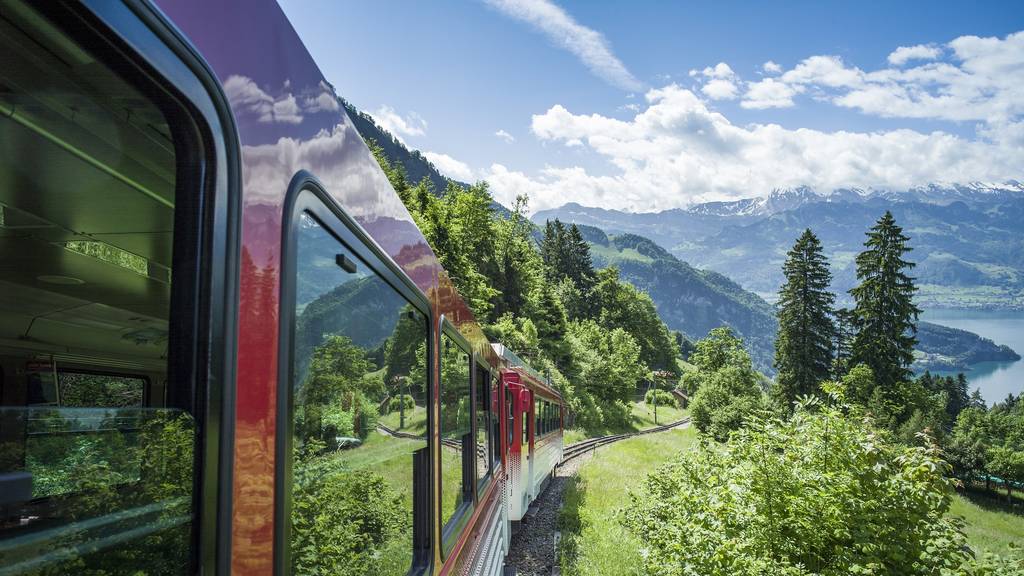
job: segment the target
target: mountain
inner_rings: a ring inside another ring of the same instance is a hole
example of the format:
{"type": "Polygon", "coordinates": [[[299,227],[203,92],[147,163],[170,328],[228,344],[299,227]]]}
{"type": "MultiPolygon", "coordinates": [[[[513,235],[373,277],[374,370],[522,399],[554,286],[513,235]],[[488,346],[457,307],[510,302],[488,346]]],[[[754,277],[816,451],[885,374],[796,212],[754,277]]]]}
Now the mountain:
{"type": "Polygon", "coordinates": [[[448,178],[441,174],[434,165],[417,150],[409,150],[405,145],[389,132],[377,125],[372,116],[359,110],[344,99],[340,99],[349,117],[364,140],[372,140],[383,149],[386,156],[392,163],[396,162],[401,163],[405,170],[409,182],[418,183],[425,178],[430,180],[436,193],[441,194],[447,187],[448,178]]]}
{"type": "Polygon", "coordinates": [[[648,238],[632,234],[608,235],[596,227],[580,226],[583,237],[590,244],[595,267],[614,265],[620,269],[620,277],[650,295],[661,317],[670,329],[677,330],[693,340],[704,337],[711,329],[724,325],[729,326],[744,339],[757,369],[772,374],[773,349],[777,326],[773,308],[758,296],[745,290],[725,276],[712,271],[699,270],[680,260],[648,238]]]}
{"type": "Polygon", "coordinates": [[[968,331],[921,321],[918,325],[918,342],[913,369],[918,372],[926,370],[937,370],[950,371],[967,369],[972,364],[988,361],[1012,362],[1020,360],[1021,356],[1006,345],[998,345],[991,340],[968,331]]]}
{"type": "Polygon", "coordinates": [[[1006,183],[932,184],[903,191],[840,189],[822,195],[806,187],[773,191],[764,198],[698,204],[688,208],[638,214],[570,205],[536,213],[534,222],[556,217],[564,221],[597,226],[612,234],[632,233],[647,236],[691,265],[724,273],[747,289],[772,299],[782,281],[781,266],[786,252],[805,227],[817,232],[831,261],[835,289],[842,300],[856,281],[853,258],[863,248],[864,232],[888,209],[911,238],[911,259],[920,264],[914,271],[921,289],[917,302],[924,307],[1024,308],[1024,184],[1014,180],[1006,183]]]}

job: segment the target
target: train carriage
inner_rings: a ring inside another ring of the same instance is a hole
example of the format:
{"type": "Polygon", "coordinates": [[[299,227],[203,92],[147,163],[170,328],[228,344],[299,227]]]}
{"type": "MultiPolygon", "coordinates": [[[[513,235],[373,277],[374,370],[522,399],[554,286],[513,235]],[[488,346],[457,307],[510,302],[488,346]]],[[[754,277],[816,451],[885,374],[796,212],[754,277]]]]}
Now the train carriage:
{"type": "Polygon", "coordinates": [[[285,16],[271,0],[203,2],[199,0],[47,2],[0,1],[0,476],[0,574],[500,574],[512,530],[561,457],[562,400],[523,365],[491,346],[285,16]]]}

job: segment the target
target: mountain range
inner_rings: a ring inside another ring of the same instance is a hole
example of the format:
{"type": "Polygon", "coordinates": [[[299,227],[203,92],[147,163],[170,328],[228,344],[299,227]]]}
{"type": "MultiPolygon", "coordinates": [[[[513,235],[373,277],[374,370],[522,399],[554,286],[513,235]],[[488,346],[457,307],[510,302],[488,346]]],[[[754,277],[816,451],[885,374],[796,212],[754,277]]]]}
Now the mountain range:
{"type": "MultiPolygon", "coordinates": [[[[765,197],[694,205],[690,208],[638,214],[567,204],[558,209],[539,212],[531,219],[538,224],[555,217],[578,225],[598,267],[616,265],[622,278],[649,294],[669,329],[678,330],[692,340],[704,337],[709,330],[726,324],[744,339],[757,368],[770,374],[777,326],[774,307],[750,287],[771,297],[780,282],[779,273],[785,252],[806,225],[819,231],[831,253],[838,284],[852,284],[853,274],[845,272],[863,240],[863,233],[886,208],[908,216],[910,235],[927,239],[929,247],[943,236],[925,228],[930,219],[936,230],[950,230],[964,237],[945,253],[927,255],[925,268],[940,290],[957,277],[971,279],[964,268],[968,258],[1006,259],[1019,269],[1024,267],[1020,234],[1008,241],[1004,230],[1019,229],[1024,221],[1024,185],[1014,182],[1003,185],[936,185],[899,192],[848,189],[821,195],[806,187],[773,191],[765,197]],[[986,247],[973,251],[966,244],[986,237],[986,247]],[[970,217],[958,224],[952,217],[959,210],[970,217]],[[987,231],[984,226],[995,223],[999,226],[987,231]]],[[[1013,359],[1015,352],[970,333],[921,322],[918,368],[961,368],[979,359],[1013,359]]],[[[360,134],[380,145],[391,162],[400,162],[413,180],[429,179],[439,194],[449,182],[420,152],[411,149],[377,125],[370,116],[343,102],[360,134]]],[[[982,278],[998,277],[998,266],[983,267],[982,278]]],[[[1005,275],[1006,280],[1019,283],[1024,272],[1005,275]]],[[[500,213],[507,213],[507,208],[495,203],[500,213]]]]}
{"type": "Polygon", "coordinates": [[[745,288],[772,300],[782,282],[781,267],[788,249],[805,228],[811,228],[821,238],[834,275],[833,287],[842,302],[855,282],[854,256],[863,249],[864,234],[886,210],[891,210],[915,249],[909,257],[919,265],[913,271],[920,289],[917,302],[924,308],[971,307],[994,309],[1024,309],[1024,184],[1013,181],[1005,183],[935,184],[902,191],[842,189],[823,194],[806,187],[772,191],[764,197],[697,204],[687,208],[648,213],[634,213],[568,204],[556,209],[541,211],[532,216],[535,223],[553,219],[599,227],[611,234],[639,234],[650,238],[690,265],[723,273],[745,288]]]}

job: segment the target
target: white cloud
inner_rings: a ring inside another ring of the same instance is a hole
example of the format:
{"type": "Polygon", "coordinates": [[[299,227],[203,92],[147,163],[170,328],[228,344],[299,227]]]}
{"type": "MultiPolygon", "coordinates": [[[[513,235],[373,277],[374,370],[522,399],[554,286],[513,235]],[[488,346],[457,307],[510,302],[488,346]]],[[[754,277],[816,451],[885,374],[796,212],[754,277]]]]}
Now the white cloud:
{"type": "Polygon", "coordinates": [[[403,137],[412,137],[425,135],[427,127],[427,122],[414,111],[408,113],[404,117],[389,106],[383,105],[371,114],[374,120],[378,125],[392,134],[397,138],[404,143],[403,137]]]}
{"type": "Polygon", "coordinates": [[[741,103],[742,107],[750,109],[785,108],[794,106],[793,97],[804,89],[800,86],[794,86],[772,78],[766,78],[758,82],[748,83],[747,91],[741,103]]]}
{"type": "Polygon", "coordinates": [[[508,132],[503,129],[499,129],[499,130],[495,132],[495,136],[503,140],[507,143],[512,143],[515,141],[515,137],[508,132]]]}
{"type": "Polygon", "coordinates": [[[725,62],[720,62],[714,68],[708,67],[703,70],[700,74],[709,80],[701,87],[702,94],[713,100],[731,100],[737,97],[739,90],[737,83],[739,79],[732,69],[725,62]]]}
{"type": "Polygon", "coordinates": [[[609,43],[601,33],[577,23],[565,10],[548,0],[486,0],[489,5],[508,16],[526,23],[543,33],[551,42],[577,56],[586,67],[597,76],[612,85],[627,91],[637,91],[643,89],[643,84],[633,76],[618,58],[613,54],[609,43]]]}
{"type": "Polygon", "coordinates": [[[286,80],[278,96],[274,96],[260,87],[249,76],[231,75],[224,83],[225,92],[233,109],[238,113],[248,113],[256,115],[258,122],[269,123],[278,122],[282,123],[297,124],[302,122],[305,114],[315,114],[321,112],[337,112],[340,107],[332,87],[321,80],[317,86],[300,92],[298,98],[292,91],[291,80],[286,80]]]}
{"type": "MultiPolygon", "coordinates": [[[[532,209],[542,209],[572,201],[611,208],[646,210],[684,206],[696,201],[722,200],[763,194],[774,188],[807,185],[823,190],[852,186],[901,189],[933,181],[1002,181],[1020,176],[1020,167],[1024,161],[1024,148],[1007,146],[995,141],[967,139],[941,131],[926,133],[903,129],[872,133],[784,128],[775,124],[734,125],[726,116],[708,108],[707,103],[691,90],[673,85],[647,92],[645,109],[627,121],[596,114],[575,114],[559,104],[533,117],[531,129],[540,140],[568,145],[576,142],[609,163],[612,172],[597,176],[581,166],[548,166],[532,176],[495,163],[482,176],[489,181],[497,198],[504,202],[524,192],[530,195],[532,209]]],[[[1024,130],[1006,132],[1006,139],[1021,138],[1024,130]]]]}
{"type": "Polygon", "coordinates": [[[887,59],[889,63],[895,66],[901,66],[912,60],[933,60],[939,57],[941,53],[941,49],[935,45],[927,44],[929,45],[901,46],[896,48],[893,52],[889,54],[887,59]]]}
{"type": "Polygon", "coordinates": [[[474,174],[472,169],[466,164],[446,154],[431,152],[424,152],[423,156],[435,166],[443,175],[453,179],[465,182],[471,182],[474,178],[474,174]]]}
{"type": "Polygon", "coordinates": [[[770,74],[778,74],[782,72],[782,67],[778,64],[773,61],[769,60],[762,65],[762,69],[765,73],[770,74]]]}
{"type": "MultiPolygon", "coordinates": [[[[257,115],[258,121],[267,123],[280,122],[294,124],[300,123],[303,118],[295,97],[289,92],[275,98],[261,88],[249,77],[238,75],[231,75],[224,83],[225,92],[232,107],[239,113],[246,112],[257,115]]],[[[286,83],[285,90],[290,86],[286,83]]]]}

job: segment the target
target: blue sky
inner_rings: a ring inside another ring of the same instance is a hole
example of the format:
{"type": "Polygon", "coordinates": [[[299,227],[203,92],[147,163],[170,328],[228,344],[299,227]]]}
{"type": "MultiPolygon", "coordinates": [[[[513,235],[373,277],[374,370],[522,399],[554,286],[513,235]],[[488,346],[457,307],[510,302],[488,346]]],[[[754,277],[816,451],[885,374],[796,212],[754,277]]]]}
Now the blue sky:
{"type": "Polygon", "coordinates": [[[822,191],[849,186],[899,189],[935,181],[1001,181],[1024,177],[1024,71],[1024,13],[1024,3],[878,2],[704,2],[700,3],[515,0],[403,2],[375,1],[283,0],[282,6],[336,91],[375,118],[453,177],[489,180],[497,198],[507,204],[517,193],[529,194],[533,210],[571,202],[634,210],[666,209],[699,201],[764,195],[773,188],[808,184],[822,191]]]}

